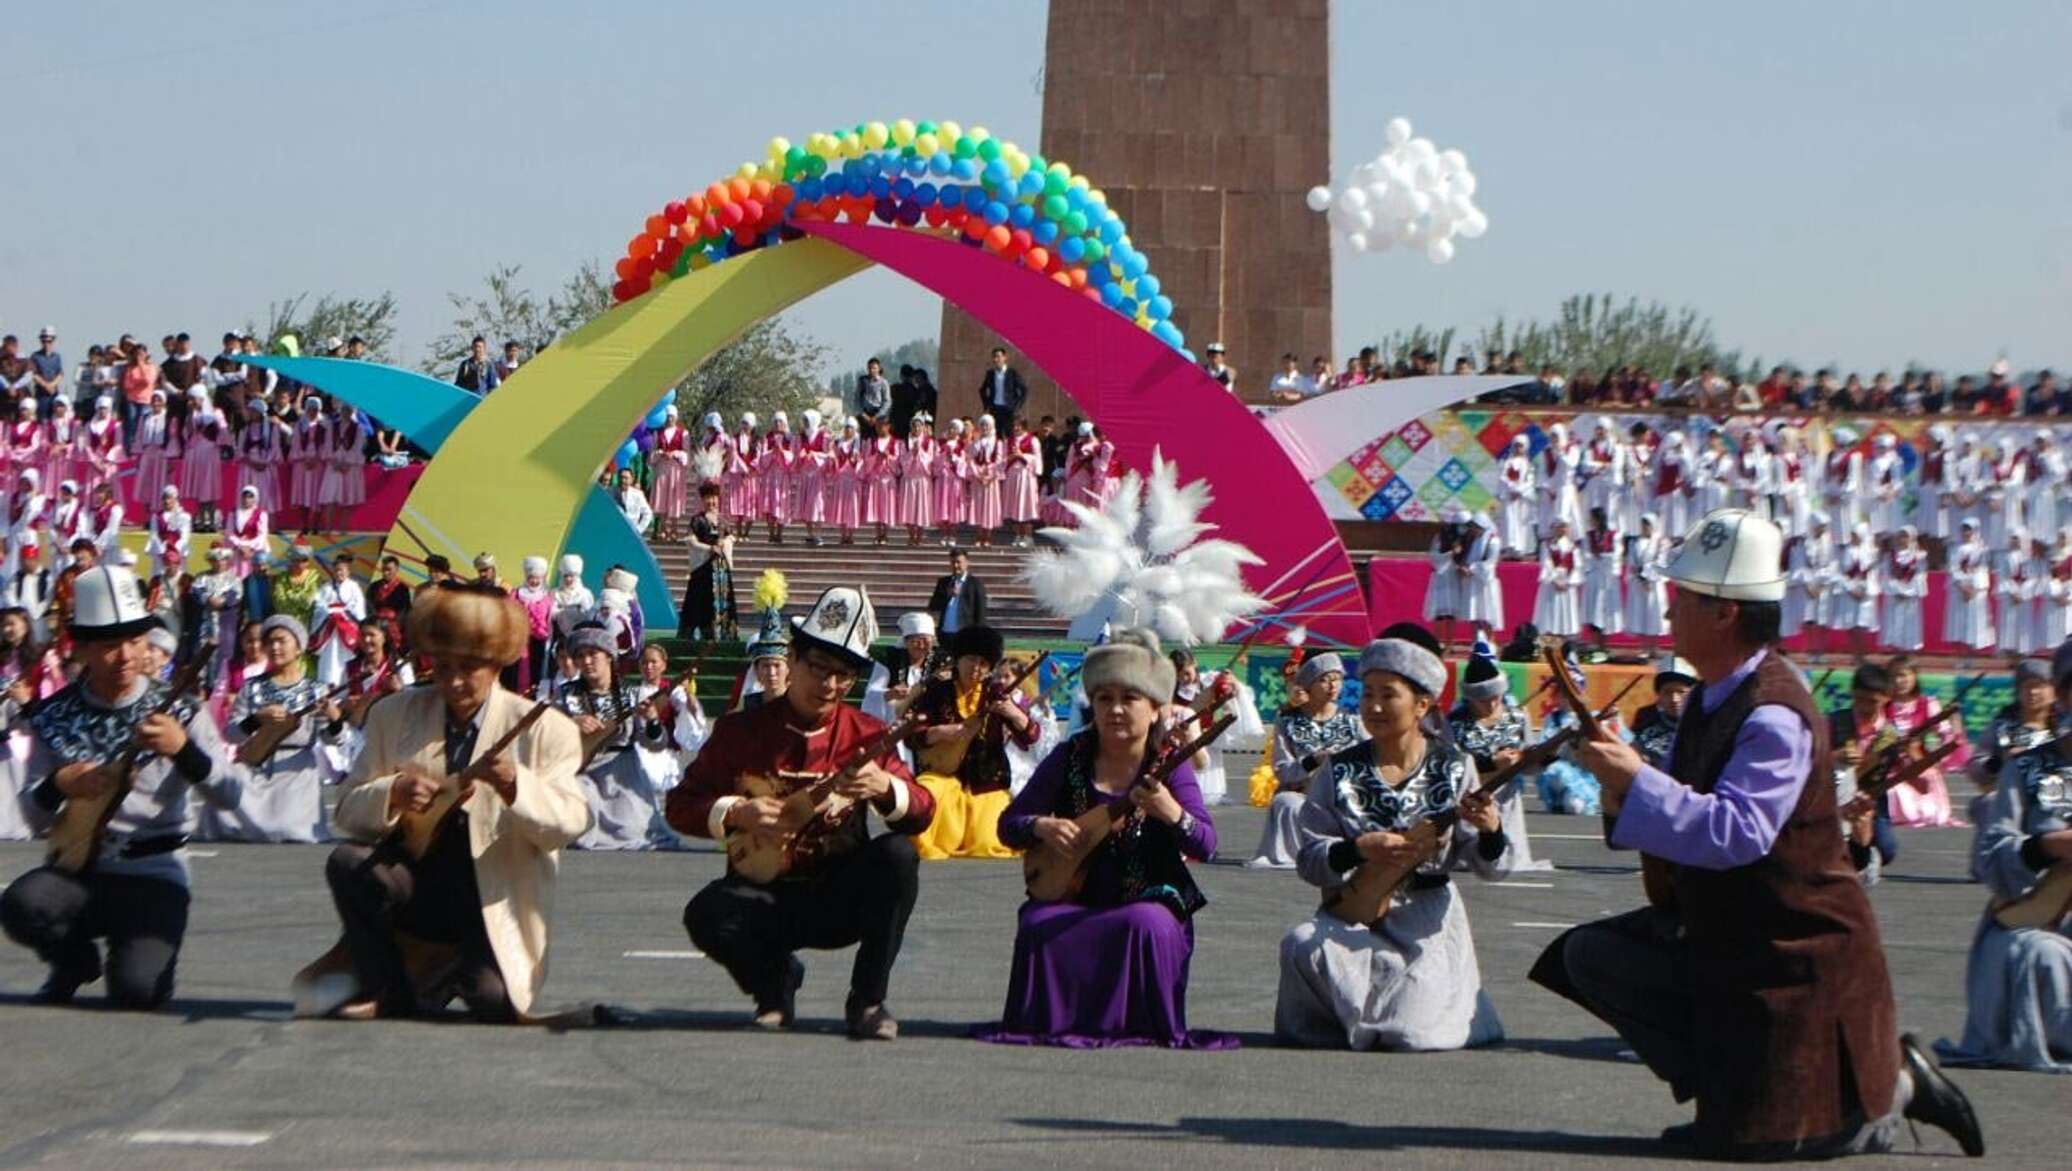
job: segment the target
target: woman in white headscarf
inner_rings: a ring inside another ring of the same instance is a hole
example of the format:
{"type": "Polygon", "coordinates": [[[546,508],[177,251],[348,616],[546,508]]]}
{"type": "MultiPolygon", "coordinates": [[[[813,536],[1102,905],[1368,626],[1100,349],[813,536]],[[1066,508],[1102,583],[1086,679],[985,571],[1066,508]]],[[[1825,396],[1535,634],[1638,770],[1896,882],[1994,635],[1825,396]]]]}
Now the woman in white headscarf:
{"type": "Polygon", "coordinates": [[[1668,539],[1662,535],[1658,517],[1651,512],[1640,516],[1640,533],[1630,540],[1628,553],[1631,581],[1626,597],[1625,630],[1640,639],[1644,656],[1653,661],[1660,638],[1666,633],[1668,539]]]}
{"type": "Polygon", "coordinates": [[[2048,573],[2045,579],[2040,610],[2043,623],[2043,645],[2057,647],[2072,639],[2072,523],[2058,530],[2055,544],[2048,556],[2048,573]]]}
{"type": "Polygon", "coordinates": [[[818,527],[828,519],[828,475],[833,454],[831,441],[824,427],[820,412],[809,408],[801,415],[805,430],[795,444],[792,471],[794,498],[792,519],[806,525],[809,545],[817,547],[823,544],[818,527]]]}
{"type": "Polygon", "coordinates": [[[1918,530],[1912,525],[1902,526],[1888,558],[1883,586],[1884,610],[1880,639],[1885,649],[1912,652],[1920,650],[1924,643],[1923,612],[1927,583],[1927,557],[1918,542],[1918,530]]]}
{"type": "Polygon", "coordinates": [[[1849,632],[1852,650],[1859,660],[1867,654],[1872,634],[1878,629],[1881,568],[1879,553],[1868,523],[1859,523],[1851,530],[1847,543],[1838,556],[1838,587],[1833,598],[1832,629],[1849,632]]]}
{"type": "Polygon", "coordinates": [[[1995,622],[1998,649],[2004,654],[2018,656],[2043,648],[2032,644],[2032,637],[2038,633],[2032,616],[2041,581],[2034,576],[2029,538],[2023,529],[2013,528],[2008,531],[2005,546],[1995,556],[1994,591],[1997,612],[1995,622]]]}
{"type": "MultiPolygon", "coordinates": [[[[1959,540],[1947,563],[1948,588],[1944,624],[1944,639],[1970,652],[1991,650],[1996,640],[1991,609],[1991,554],[1980,538],[1981,527],[1978,518],[1967,516],[1959,521],[1959,540]]],[[[1968,669],[1970,656],[1967,652],[1960,666],[1968,669]]]]}
{"type": "Polygon", "coordinates": [[[1502,545],[1506,551],[1520,555],[1533,553],[1537,543],[1535,535],[1536,519],[1537,469],[1530,453],[1530,438],[1520,434],[1512,439],[1508,455],[1502,462],[1499,472],[1499,517],[1502,527],[1502,545]]]}

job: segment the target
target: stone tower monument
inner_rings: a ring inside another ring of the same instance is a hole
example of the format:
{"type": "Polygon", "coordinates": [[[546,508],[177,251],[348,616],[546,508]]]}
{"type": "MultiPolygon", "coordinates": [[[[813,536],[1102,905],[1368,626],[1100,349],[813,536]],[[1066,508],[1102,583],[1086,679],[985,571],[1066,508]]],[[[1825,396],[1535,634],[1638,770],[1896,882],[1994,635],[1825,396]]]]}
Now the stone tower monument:
{"type": "MultiPolygon", "coordinates": [[[[1049,0],[1040,152],[1090,177],[1122,217],[1175,305],[1173,318],[1198,356],[1215,340],[1226,345],[1242,397],[1259,401],[1283,351],[1297,352],[1306,370],[1311,357],[1331,352],[1331,275],[1327,222],[1303,204],[1307,188],[1330,180],[1328,0],[1049,0]]],[[[943,414],[979,415],[977,387],[998,339],[970,316],[945,303],[937,384],[943,414]]],[[[1077,413],[1053,383],[1015,356],[1030,389],[1028,417],[1077,413]]]]}

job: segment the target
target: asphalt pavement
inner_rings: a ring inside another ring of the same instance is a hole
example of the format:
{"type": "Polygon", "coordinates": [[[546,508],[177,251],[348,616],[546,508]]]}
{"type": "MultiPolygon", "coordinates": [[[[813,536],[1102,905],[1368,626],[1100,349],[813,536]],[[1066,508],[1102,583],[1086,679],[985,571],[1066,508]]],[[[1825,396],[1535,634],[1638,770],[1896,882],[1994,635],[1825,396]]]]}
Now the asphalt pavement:
{"type": "MultiPolygon", "coordinates": [[[[1189,998],[1192,1025],[1241,1033],[1244,1047],[1228,1053],[1035,1049],[975,1043],[965,1033],[1001,1010],[1020,888],[1018,866],[990,861],[923,864],[922,892],[892,989],[904,1036],[894,1044],[850,1043],[840,1032],[849,953],[810,953],[799,1028],[786,1036],[744,1031],[748,1007],[719,968],[694,952],[679,923],[687,896],[722,870],[717,853],[570,854],[562,870],[547,999],[607,1002],[626,1011],[625,1027],[560,1031],[441,1022],[299,1022],[288,1019],[287,977],[337,937],[318,847],[211,845],[197,850],[194,911],[172,1007],[144,1017],[101,1010],[95,985],[69,1010],[25,1004],[43,972],[26,950],[0,947],[0,1165],[200,1167],[498,1165],[841,1167],[939,1166],[1282,1167],[1642,1166],[1671,1158],[1654,1136],[1689,1115],[1595,1020],[1525,980],[1532,959],[1562,927],[1636,906],[1641,894],[1631,858],[1606,851],[1591,820],[1532,815],[1533,849],[1557,868],[1465,887],[1483,975],[1509,1036],[1496,1048],[1444,1054],[1362,1054],[1281,1049],[1270,1038],[1279,936],[1314,908],[1314,893],[1291,874],[1242,870],[1262,820],[1254,809],[1218,810],[1224,858],[1199,872],[1211,904],[1200,914],[1189,998]]],[[[1962,1029],[1964,953],[1985,896],[1964,878],[1968,829],[1902,831],[1902,856],[1874,892],[1906,1027],[1930,1039],[1962,1029]]],[[[1984,1122],[1993,1166],[2061,1166],[2072,1081],[2045,1075],[1959,1070],[1984,1122]]],[[[1849,1165],[1921,1167],[1961,1161],[1948,1137],[1924,1131],[1921,1150],[1849,1165]]],[[[40,847],[0,845],[0,876],[35,865],[40,847]]]]}

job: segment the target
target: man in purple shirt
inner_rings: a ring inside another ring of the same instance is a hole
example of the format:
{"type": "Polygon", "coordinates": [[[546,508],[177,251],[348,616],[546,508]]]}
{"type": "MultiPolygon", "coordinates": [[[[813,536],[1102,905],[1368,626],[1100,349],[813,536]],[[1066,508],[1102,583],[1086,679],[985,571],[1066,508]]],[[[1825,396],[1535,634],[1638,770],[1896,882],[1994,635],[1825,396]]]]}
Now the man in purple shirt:
{"type": "Polygon", "coordinates": [[[1601,781],[1609,843],[1641,851],[1649,907],[1570,930],[1542,955],[1531,976],[1611,1024],[1680,1101],[1696,1100],[1696,1120],[1663,1134],[1703,1156],[1755,1162],[1889,1151],[1906,1118],[1948,1131],[1970,1156],[1983,1154],[1983,1140],[1970,1104],[1911,1037],[1896,1037],[1896,1009],[1876,922],[1840,835],[1826,726],[1799,673],[1777,651],[1783,582],[1780,530],[1750,511],[1723,508],[1698,521],[1667,570],[1676,587],[1669,614],[1675,651],[1700,678],[1661,769],[1610,733],[1578,742],[1576,759],[1601,781]]]}

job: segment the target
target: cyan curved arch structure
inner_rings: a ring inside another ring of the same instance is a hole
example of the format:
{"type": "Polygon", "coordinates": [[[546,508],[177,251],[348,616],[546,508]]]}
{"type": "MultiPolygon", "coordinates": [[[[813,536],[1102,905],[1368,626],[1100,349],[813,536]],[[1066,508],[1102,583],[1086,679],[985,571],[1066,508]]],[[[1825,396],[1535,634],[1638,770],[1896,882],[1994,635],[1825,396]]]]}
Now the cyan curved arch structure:
{"type": "MultiPolygon", "coordinates": [[[[270,369],[333,394],[401,432],[411,442],[435,458],[468,415],[485,400],[458,387],[409,369],[362,361],[315,357],[254,356],[244,359],[248,364],[270,369]]],[[[621,564],[637,575],[639,601],[649,624],[673,629],[679,619],[672,592],[653,553],[602,487],[594,485],[584,496],[565,546],[584,559],[587,579],[598,585],[607,566],[621,564]]],[[[390,543],[384,549],[396,553],[415,572],[421,569],[424,550],[390,543]]],[[[533,552],[548,555],[553,547],[543,547],[533,552]]],[[[455,564],[465,568],[465,558],[455,558],[455,564]]]]}
{"type": "Polygon", "coordinates": [[[1359,643],[1369,634],[1369,620],[1343,546],[1308,486],[1252,413],[1177,352],[1124,317],[1036,273],[1007,265],[982,250],[921,232],[856,224],[799,224],[808,237],[699,269],[622,304],[546,349],[461,420],[424,473],[387,538],[389,547],[462,559],[487,548],[503,560],[567,546],[596,474],[660,394],[746,328],[875,263],[891,268],[971,312],[1051,375],[1112,438],[1125,462],[1144,467],[1158,447],[1188,475],[1239,469],[1238,491],[1227,476],[1206,519],[1265,559],[1248,577],[1252,588],[1271,602],[1266,632],[1295,622],[1334,642],[1359,643]]]}

